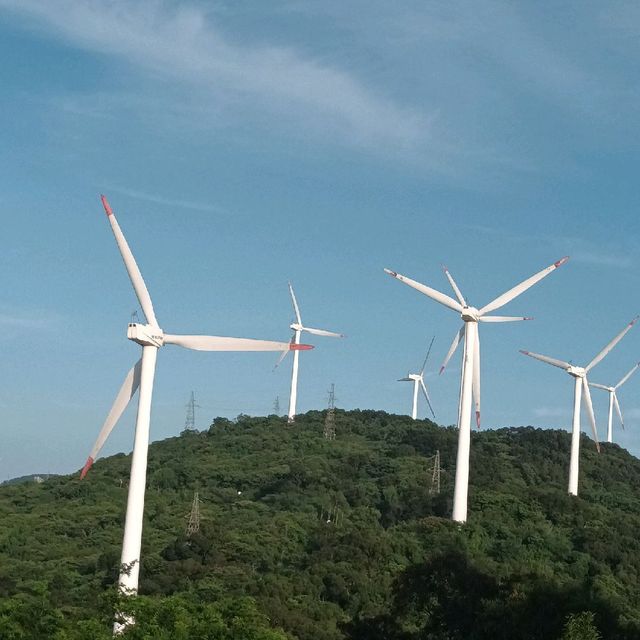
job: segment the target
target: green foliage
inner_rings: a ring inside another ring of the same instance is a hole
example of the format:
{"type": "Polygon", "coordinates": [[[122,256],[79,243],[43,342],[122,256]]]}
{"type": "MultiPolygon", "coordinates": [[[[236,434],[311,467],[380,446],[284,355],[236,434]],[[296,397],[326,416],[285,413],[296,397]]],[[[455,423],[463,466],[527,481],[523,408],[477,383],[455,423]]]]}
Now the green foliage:
{"type": "Polygon", "coordinates": [[[568,617],[561,640],[600,640],[601,635],[594,624],[594,616],[593,612],[582,612],[578,614],[572,614],[568,617]]]}
{"type": "Polygon", "coordinates": [[[335,442],[322,438],[324,411],[299,416],[294,427],[280,417],[254,418],[242,414],[235,422],[218,417],[207,432],[188,432],[150,447],[139,597],[120,600],[115,594],[130,458],[120,455],[97,461],[87,479],[54,477],[41,484],[25,483],[0,487],[0,639],[5,640],[73,640],[109,638],[114,612],[129,613],[137,622],[123,637],[136,639],[305,640],[458,640],[527,638],[532,640],[623,639],[640,638],[640,462],[616,445],[604,445],[600,456],[586,436],[581,445],[581,495],[577,499],[566,494],[569,434],[523,427],[472,434],[469,523],[462,527],[450,521],[457,436],[456,430],[377,411],[337,411],[335,442]],[[201,531],[188,538],[184,530],[195,488],[203,499],[201,531]],[[442,494],[431,495],[431,455],[440,450],[442,494]]]}

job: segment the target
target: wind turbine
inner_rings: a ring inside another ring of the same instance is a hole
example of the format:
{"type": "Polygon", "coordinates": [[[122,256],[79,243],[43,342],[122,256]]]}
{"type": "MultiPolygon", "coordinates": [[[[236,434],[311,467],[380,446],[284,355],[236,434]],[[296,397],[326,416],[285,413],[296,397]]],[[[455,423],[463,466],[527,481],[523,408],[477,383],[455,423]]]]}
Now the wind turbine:
{"type": "Polygon", "coordinates": [[[612,443],[613,405],[615,405],[616,410],[618,414],[622,428],[624,429],[624,422],[623,417],[617,396],[617,390],[627,382],[627,381],[640,366],[640,361],[613,387],[594,383],[589,383],[590,386],[596,388],[608,391],[609,395],[608,420],[607,437],[607,442],[612,443]]]}
{"type": "MultiPolygon", "coordinates": [[[[122,594],[136,594],[138,586],[148,446],[151,404],[156,360],[159,348],[166,344],[172,344],[190,349],[204,351],[283,351],[312,349],[309,345],[228,337],[193,335],[178,335],[165,333],[158,325],[149,293],[132,253],[104,194],[101,199],[130,279],[146,319],[146,324],[130,322],[128,326],[127,337],[142,346],[142,357],[128,373],[80,475],[84,478],[115,425],[135,393],[139,389],[139,396],[123,542],[119,586],[122,594]]],[[[124,623],[115,622],[114,634],[120,633],[133,621],[129,620],[124,623]]]]}
{"type": "MultiPolygon", "coordinates": [[[[334,337],[343,338],[343,334],[338,333],[321,329],[317,329],[303,326],[300,312],[293,288],[289,281],[288,286],[295,314],[295,320],[290,326],[294,333],[291,342],[292,345],[299,345],[302,332],[306,332],[313,335],[328,337],[334,337]]],[[[288,423],[294,423],[296,413],[297,391],[298,378],[299,356],[298,349],[294,347],[293,364],[290,396],[288,414],[288,423]]],[[[283,352],[275,367],[277,367],[287,354],[287,352],[283,352]]]]}
{"type": "Polygon", "coordinates": [[[399,379],[398,381],[404,381],[413,382],[413,393],[412,416],[413,420],[417,419],[418,398],[419,388],[421,388],[432,414],[435,420],[435,414],[431,404],[428,392],[423,380],[424,372],[435,336],[431,341],[423,365],[419,374],[407,374],[407,377],[399,379]]]}
{"type": "Polygon", "coordinates": [[[459,313],[463,321],[463,326],[455,337],[439,371],[442,372],[463,338],[464,342],[458,420],[459,435],[457,455],[453,511],[452,517],[454,521],[465,523],[467,518],[471,410],[472,406],[472,395],[475,402],[476,424],[480,427],[480,353],[478,331],[478,322],[505,322],[527,320],[532,318],[517,316],[492,316],[486,315],[500,308],[521,294],[567,261],[569,257],[564,257],[501,295],[480,309],[468,305],[460,290],[446,267],[442,268],[456,296],[456,300],[447,295],[389,269],[383,269],[388,274],[450,309],[459,313]]]}
{"type": "Polygon", "coordinates": [[[523,354],[559,368],[563,369],[574,378],[574,402],[568,491],[570,495],[578,496],[579,451],[580,443],[580,421],[581,399],[584,399],[591,424],[594,438],[599,453],[600,449],[589,387],[590,385],[587,379],[587,373],[604,358],[632,327],[639,317],[636,317],[584,367],[579,367],[567,362],[539,354],[521,350],[523,354]]]}

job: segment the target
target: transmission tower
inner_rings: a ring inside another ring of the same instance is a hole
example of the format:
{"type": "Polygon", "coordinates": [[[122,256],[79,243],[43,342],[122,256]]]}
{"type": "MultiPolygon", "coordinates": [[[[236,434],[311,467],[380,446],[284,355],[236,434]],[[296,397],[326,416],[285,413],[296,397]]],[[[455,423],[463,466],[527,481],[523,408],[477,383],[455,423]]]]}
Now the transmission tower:
{"type": "Polygon", "coordinates": [[[190,536],[199,531],[200,527],[200,503],[198,491],[195,491],[191,510],[186,530],[186,534],[190,536]]]}
{"type": "Polygon", "coordinates": [[[281,412],[280,405],[279,396],[276,396],[273,407],[274,413],[277,417],[281,415],[280,410],[281,412]]]}
{"type": "Polygon", "coordinates": [[[438,449],[433,459],[433,466],[432,473],[431,482],[429,490],[429,495],[439,495],[440,491],[440,476],[441,472],[440,461],[440,452],[438,449]]]}
{"type": "Polygon", "coordinates": [[[187,405],[186,404],[187,410],[184,430],[195,430],[195,409],[201,407],[195,403],[195,396],[193,391],[191,391],[190,399],[187,405]]]}
{"type": "Polygon", "coordinates": [[[323,433],[325,438],[329,440],[335,440],[336,435],[335,426],[335,384],[332,382],[328,398],[328,410],[326,415],[323,433]]]}

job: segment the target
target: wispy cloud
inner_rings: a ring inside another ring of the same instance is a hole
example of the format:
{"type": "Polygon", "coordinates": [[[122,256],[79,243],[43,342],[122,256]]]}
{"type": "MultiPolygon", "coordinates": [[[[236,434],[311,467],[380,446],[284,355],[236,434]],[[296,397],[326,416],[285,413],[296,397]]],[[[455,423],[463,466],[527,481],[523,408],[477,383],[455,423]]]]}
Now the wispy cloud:
{"type": "Polygon", "coordinates": [[[534,409],[534,416],[542,418],[559,418],[564,419],[570,417],[571,413],[566,408],[556,407],[538,407],[534,409]]]}
{"type": "Polygon", "coordinates": [[[582,242],[575,248],[571,251],[572,255],[572,260],[586,264],[598,266],[607,266],[619,268],[633,268],[634,262],[631,256],[623,252],[605,252],[593,248],[579,247],[587,243],[582,242]]]}
{"type": "Polygon", "coordinates": [[[640,408],[635,407],[633,408],[627,409],[623,409],[623,414],[625,418],[625,422],[627,419],[634,420],[640,420],[640,408]]]}
{"type": "Polygon", "coordinates": [[[207,212],[228,215],[229,212],[215,205],[187,200],[167,198],[155,194],[151,194],[136,190],[114,186],[109,186],[108,191],[117,193],[139,200],[173,208],[186,209],[202,212],[207,212]]]}
{"type": "Polygon", "coordinates": [[[536,242],[550,246],[557,247],[558,252],[569,253],[572,261],[596,266],[604,266],[625,269],[633,267],[635,263],[632,255],[621,247],[615,248],[608,246],[601,247],[586,239],[577,237],[540,234],[526,234],[502,227],[501,228],[475,224],[459,224],[460,227],[478,232],[487,235],[503,238],[511,242],[526,243],[536,242]]]}
{"type": "Polygon", "coordinates": [[[22,330],[37,330],[52,329],[59,324],[59,316],[50,314],[44,314],[40,312],[33,312],[29,313],[25,312],[7,311],[0,310],[0,329],[11,331],[22,330]]]}
{"type": "Polygon", "coordinates": [[[397,104],[393,99],[378,95],[349,73],[286,47],[240,44],[233,43],[212,20],[211,14],[196,6],[182,5],[160,0],[145,0],[135,3],[117,0],[106,3],[100,0],[0,0],[0,6],[34,22],[77,47],[119,58],[131,67],[146,71],[157,79],[192,85],[207,92],[210,99],[229,104],[250,103],[278,114],[300,119],[309,127],[340,134],[357,143],[368,144],[373,142],[408,148],[423,138],[428,128],[428,118],[416,110],[397,104]]]}

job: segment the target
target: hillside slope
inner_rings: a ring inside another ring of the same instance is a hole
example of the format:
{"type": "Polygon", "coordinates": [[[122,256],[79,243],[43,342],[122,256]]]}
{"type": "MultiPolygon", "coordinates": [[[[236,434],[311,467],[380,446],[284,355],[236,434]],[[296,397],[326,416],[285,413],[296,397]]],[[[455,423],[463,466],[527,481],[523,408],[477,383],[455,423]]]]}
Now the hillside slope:
{"type": "MultiPolygon", "coordinates": [[[[468,525],[459,526],[449,521],[457,430],[374,411],[336,411],[336,441],[322,438],[324,411],[301,415],[293,428],[279,417],[216,419],[208,432],[189,432],[150,446],[141,589],[136,616],[140,624],[130,637],[250,639],[353,640],[440,638],[588,638],[597,628],[603,638],[640,638],[640,462],[617,445],[604,445],[600,456],[586,435],[582,440],[580,498],[566,495],[569,434],[530,427],[473,433],[468,525]],[[196,488],[203,501],[201,531],[188,539],[185,534],[186,517],[196,488]],[[442,493],[430,496],[432,457],[440,450],[442,493]],[[584,622],[586,631],[570,633],[584,622]]],[[[74,476],[53,478],[44,483],[0,487],[0,638],[107,638],[119,557],[130,457],[121,455],[98,461],[82,483],[74,476]]]]}

